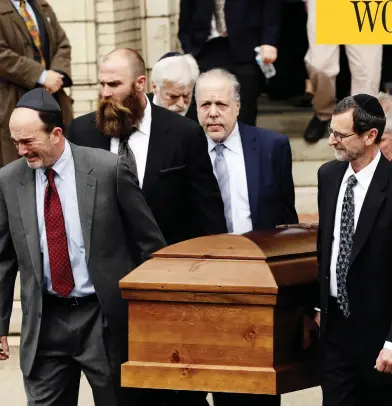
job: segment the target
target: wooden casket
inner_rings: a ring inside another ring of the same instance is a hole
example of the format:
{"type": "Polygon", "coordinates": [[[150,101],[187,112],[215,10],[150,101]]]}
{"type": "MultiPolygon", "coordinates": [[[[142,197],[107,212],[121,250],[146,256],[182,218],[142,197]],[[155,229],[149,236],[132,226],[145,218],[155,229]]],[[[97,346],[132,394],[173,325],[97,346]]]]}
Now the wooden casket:
{"type": "Polygon", "coordinates": [[[268,232],[252,232],[242,235],[222,235],[202,237],[172,245],[155,253],[153,257],[120,281],[123,298],[129,301],[129,361],[122,365],[121,378],[123,387],[153,388],[215,392],[270,394],[282,394],[318,385],[319,381],[315,345],[303,350],[304,313],[311,307],[318,292],[317,281],[316,242],[317,227],[310,225],[275,229],[268,232]]]}

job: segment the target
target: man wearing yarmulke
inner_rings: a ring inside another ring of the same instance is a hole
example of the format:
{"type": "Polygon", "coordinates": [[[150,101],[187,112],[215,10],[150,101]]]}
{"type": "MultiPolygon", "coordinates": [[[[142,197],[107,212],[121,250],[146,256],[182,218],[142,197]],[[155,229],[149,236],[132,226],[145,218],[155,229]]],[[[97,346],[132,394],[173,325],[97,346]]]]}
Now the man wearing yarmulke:
{"type": "Polygon", "coordinates": [[[8,337],[16,275],[19,269],[21,284],[22,325],[20,352],[20,361],[28,406],[77,406],[80,379],[82,370],[92,389],[95,406],[119,406],[138,405],[143,390],[134,388],[127,389],[120,386],[120,366],[127,358],[127,305],[121,297],[119,280],[159,249],[165,246],[165,241],[144,198],[134,175],[125,159],[107,151],[76,146],[68,142],[63,135],[64,125],[60,106],[52,95],[41,87],[26,93],[19,101],[11,116],[10,131],[12,139],[21,158],[0,169],[0,362],[9,359],[8,337]]]}
{"type": "Polygon", "coordinates": [[[392,403],[392,251],[392,166],[380,151],[379,145],[385,126],[386,119],[381,105],[375,97],[365,94],[360,94],[343,99],[334,110],[329,130],[329,145],[334,148],[336,159],[323,165],[318,172],[319,229],[318,242],[319,277],[321,289],[319,309],[317,308],[316,321],[320,324],[323,406],[386,406],[392,403]]]}

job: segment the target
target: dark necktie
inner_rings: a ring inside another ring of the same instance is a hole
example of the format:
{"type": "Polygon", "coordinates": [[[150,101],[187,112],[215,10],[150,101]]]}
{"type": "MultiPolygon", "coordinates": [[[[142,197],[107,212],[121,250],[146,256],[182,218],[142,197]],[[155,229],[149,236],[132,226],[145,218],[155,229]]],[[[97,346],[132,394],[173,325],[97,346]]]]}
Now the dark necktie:
{"type": "Polygon", "coordinates": [[[134,175],[138,178],[138,174],[136,161],[135,156],[132,150],[129,146],[128,143],[129,137],[127,137],[123,139],[120,139],[118,151],[118,155],[124,157],[134,175]]]}
{"type": "Polygon", "coordinates": [[[65,226],[61,203],[54,179],[55,171],[50,168],[45,171],[48,180],[48,184],[45,191],[44,208],[44,213],[46,232],[46,236],[49,254],[49,260],[51,277],[53,290],[59,295],[64,297],[68,297],[72,291],[75,285],[69,256],[65,226]]]}
{"type": "Polygon", "coordinates": [[[337,302],[345,317],[349,317],[350,313],[347,290],[347,275],[349,267],[355,230],[354,229],[354,221],[355,205],[353,188],[357,183],[356,175],[352,175],[348,178],[347,187],[343,200],[341,220],[340,239],[339,250],[336,269],[337,285],[337,302]]]}

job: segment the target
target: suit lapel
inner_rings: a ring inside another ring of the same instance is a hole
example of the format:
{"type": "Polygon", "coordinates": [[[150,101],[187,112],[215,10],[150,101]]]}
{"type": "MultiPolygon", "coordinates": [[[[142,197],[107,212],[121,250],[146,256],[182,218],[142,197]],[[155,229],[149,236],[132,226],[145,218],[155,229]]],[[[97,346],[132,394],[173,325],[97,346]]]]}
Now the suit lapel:
{"type": "Polygon", "coordinates": [[[167,132],[169,128],[164,117],[162,117],[160,109],[151,102],[151,113],[152,117],[150,135],[145,172],[142,189],[147,197],[152,189],[159,174],[159,170],[163,168],[165,154],[166,142],[161,142],[164,139],[163,134],[167,132]]]}
{"type": "Polygon", "coordinates": [[[326,183],[323,187],[323,202],[320,202],[324,208],[323,213],[319,214],[324,216],[322,225],[324,246],[323,251],[327,252],[325,258],[331,258],[332,244],[335,220],[337,201],[340,188],[343,178],[348,166],[348,162],[336,162],[336,166],[326,181],[326,183]]]}
{"type": "Polygon", "coordinates": [[[91,230],[93,218],[96,189],[96,179],[90,175],[93,168],[89,166],[83,150],[70,143],[74,161],[75,169],[75,177],[78,203],[79,213],[85,249],[86,260],[88,264],[90,254],[91,240],[91,230]]]}
{"type": "Polygon", "coordinates": [[[12,22],[18,27],[18,29],[22,34],[30,43],[34,45],[34,43],[29,32],[23,19],[19,13],[9,0],[4,2],[1,2],[0,12],[3,13],[11,13],[12,22]]]}
{"type": "Polygon", "coordinates": [[[386,196],[386,189],[388,184],[387,175],[387,166],[389,164],[386,158],[382,155],[377,167],[365,197],[358,221],[353,241],[353,245],[350,263],[350,265],[354,262],[357,256],[363,247],[376,220],[379,211],[386,196]]]}
{"type": "Polygon", "coordinates": [[[253,226],[257,223],[258,204],[258,200],[260,184],[260,168],[262,164],[259,152],[258,151],[258,146],[256,134],[252,134],[245,125],[239,122],[239,128],[244,156],[245,165],[247,181],[248,193],[249,202],[253,226]]]}
{"type": "Polygon", "coordinates": [[[42,285],[43,273],[43,267],[39,237],[38,220],[37,214],[36,197],[35,171],[29,168],[26,163],[21,172],[20,179],[21,186],[17,189],[18,200],[22,222],[26,237],[31,260],[35,274],[39,284],[42,285]]]}

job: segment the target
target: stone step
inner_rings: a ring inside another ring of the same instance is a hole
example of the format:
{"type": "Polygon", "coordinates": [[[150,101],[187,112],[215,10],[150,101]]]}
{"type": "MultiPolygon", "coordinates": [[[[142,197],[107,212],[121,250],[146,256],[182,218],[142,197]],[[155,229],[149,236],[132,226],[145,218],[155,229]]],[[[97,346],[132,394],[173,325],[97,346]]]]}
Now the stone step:
{"type": "Polygon", "coordinates": [[[293,178],[295,187],[313,187],[317,186],[317,172],[320,166],[326,162],[324,160],[320,161],[294,161],[292,170],[293,174],[293,178]]]}
{"type": "Polygon", "coordinates": [[[334,159],[334,152],[333,148],[328,145],[327,139],[322,138],[319,142],[312,144],[307,143],[302,137],[290,137],[290,142],[292,153],[292,157],[293,161],[322,161],[326,162],[330,160],[334,159]]]}
{"type": "Polygon", "coordinates": [[[313,186],[309,187],[295,187],[295,205],[298,215],[307,215],[311,214],[312,215],[318,211],[317,204],[317,187],[313,186]]]}
{"type": "Polygon", "coordinates": [[[305,129],[308,123],[313,116],[312,112],[295,112],[291,113],[287,113],[259,114],[257,118],[257,126],[263,128],[271,130],[287,135],[291,137],[302,137],[305,129]]]}

